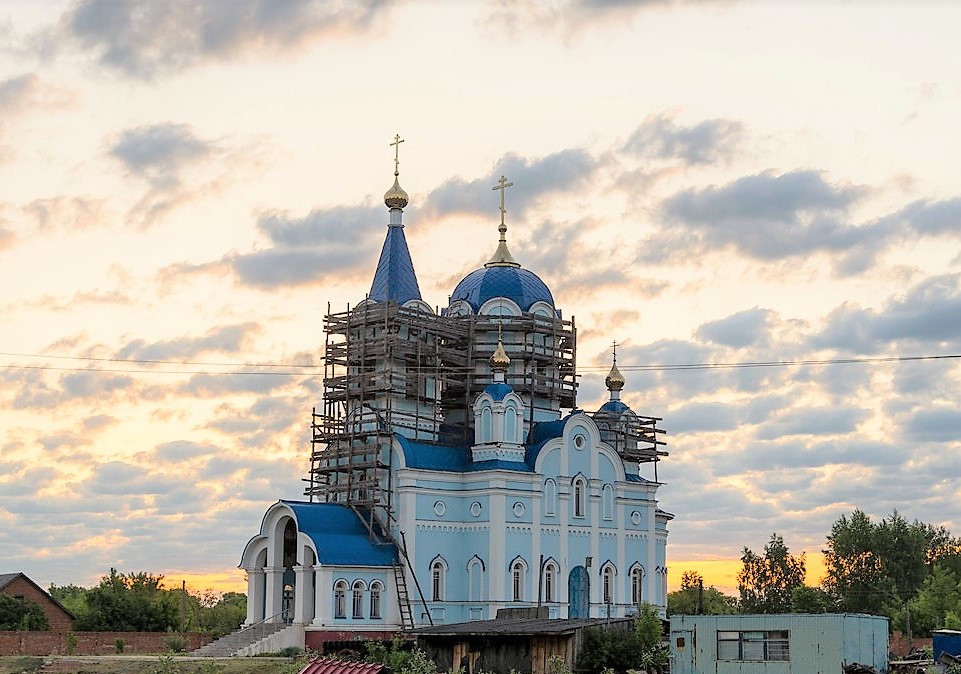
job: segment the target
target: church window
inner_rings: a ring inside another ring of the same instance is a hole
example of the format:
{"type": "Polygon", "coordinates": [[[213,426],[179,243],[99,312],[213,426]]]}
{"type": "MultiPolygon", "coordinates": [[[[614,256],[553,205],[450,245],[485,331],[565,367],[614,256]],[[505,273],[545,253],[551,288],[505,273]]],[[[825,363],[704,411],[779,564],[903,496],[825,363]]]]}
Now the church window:
{"type": "Polygon", "coordinates": [[[444,601],[446,574],[446,565],[442,559],[438,558],[431,564],[431,595],[432,601],[444,601]]]}
{"type": "Polygon", "coordinates": [[[556,505],[557,491],[556,482],[550,478],[545,481],[544,488],[544,512],[546,516],[554,516],[556,512],[556,505]]]}
{"type": "Polygon", "coordinates": [[[518,559],[513,562],[511,569],[512,575],[512,601],[522,601],[524,597],[524,579],[526,570],[524,562],[518,559]]]}
{"type": "Polygon", "coordinates": [[[612,485],[608,484],[605,484],[602,489],[602,506],[603,518],[606,520],[614,520],[614,494],[612,485]]]}
{"type": "Polygon", "coordinates": [[[476,556],[469,561],[467,569],[468,573],[468,601],[479,601],[483,599],[483,577],[484,569],[483,562],[476,556]]]}
{"type": "Polygon", "coordinates": [[[378,619],[382,617],[381,612],[381,599],[382,587],[379,582],[373,582],[370,587],[370,618],[374,619],[378,619]]]}
{"type": "Polygon", "coordinates": [[[481,414],[481,423],[480,442],[484,443],[493,441],[492,419],[492,415],[490,407],[485,405],[481,414]]]}
{"type": "Polygon", "coordinates": [[[359,580],[354,583],[353,587],[352,618],[363,618],[364,616],[363,607],[364,589],[364,583],[359,580]]]}
{"type": "Polygon", "coordinates": [[[341,580],[336,583],[334,587],[334,618],[346,618],[346,599],[347,585],[346,581],[341,580]]]}
{"type": "Polygon", "coordinates": [[[504,441],[514,443],[519,442],[517,431],[517,418],[518,416],[516,408],[512,405],[508,405],[505,410],[504,417],[505,428],[504,433],[504,441]]]}
{"type": "Polygon", "coordinates": [[[603,601],[605,604],[609,604],[613,603],[614,567],[609,564],[604,567],[602,574],[603,601]]]}
{"type": "Polygon", "coordinates": [[[585,517],[586,509],[585,505],[586,497],[586,482],[583,477],[578,477],[573,480],[574,503],[574,516],[580,518],[585,517]]]}
{"type": "Polygon", "coordinates": [[[643,568],[639,566],[635,566],[631,573],[631,590],[632,604],[638,606],[642,600],[642,592],[643,568]]]}
{"type": "Polygon", "coordinates": [[[557,573],[557,568],[551,561],[545,565],[544,574],[544,597],[546,602],[555,602],[555,592],[557,573]]]}

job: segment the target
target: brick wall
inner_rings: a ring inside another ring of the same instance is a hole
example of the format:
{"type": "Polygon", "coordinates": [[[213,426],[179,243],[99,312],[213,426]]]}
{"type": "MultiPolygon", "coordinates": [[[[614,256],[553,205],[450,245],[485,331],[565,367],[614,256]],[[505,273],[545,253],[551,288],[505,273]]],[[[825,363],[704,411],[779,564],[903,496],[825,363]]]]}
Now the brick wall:
{"type": "Polygon", "coordinates": [[[5,586],[2,591],[6,595],[13,597],[21,596],[25,599],[36,603],[41,607],[48,620],[51,630],[58,630],[69,631],[72,627],[72,620],[69,614],[51,599],[49,595],[23,576],[19,576],[5,586]]]}
{"type": "MultiPolygon", "coordinates": [[[[124,639],[124,653],[163,653],[169,650],[166,644],[166,639],[176,633],[156,632],[75,632],[50,630],[52,631],[0,631],[0,656],[15,655],[101,655],[116,654],[116,639],[124,639]]],[[[211,636],[206,633],[184,633],[184,637],[188,643],[187,650],[193,650],[211,641],[211,636]]]]}

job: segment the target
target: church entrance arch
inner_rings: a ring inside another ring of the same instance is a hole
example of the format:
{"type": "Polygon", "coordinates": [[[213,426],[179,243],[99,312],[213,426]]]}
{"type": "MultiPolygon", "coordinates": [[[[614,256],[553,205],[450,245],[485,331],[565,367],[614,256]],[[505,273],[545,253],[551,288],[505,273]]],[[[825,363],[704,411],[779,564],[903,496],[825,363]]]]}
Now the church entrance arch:
{"type": "Polygon", "coordinates": [[[589,579],[589,574],[584,566],[576,566],[571,571],[569,575],[568,593],[569,603],[568,618],[588,618],[590,606],[589,600],[590,596],[589,579]]]}

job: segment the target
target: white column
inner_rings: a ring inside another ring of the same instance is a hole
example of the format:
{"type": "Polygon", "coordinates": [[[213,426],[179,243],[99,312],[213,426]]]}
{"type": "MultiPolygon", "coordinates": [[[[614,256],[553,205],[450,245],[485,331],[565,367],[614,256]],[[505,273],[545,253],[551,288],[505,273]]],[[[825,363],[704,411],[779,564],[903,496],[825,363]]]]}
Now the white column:
{"type": "Polygon", "coordinates": [[[279,621],[283,618],[279,615],[282,609],[283,579],[284,567],[280,566],[271,566],[264,569],[266,576],[266,597],[264,618],[273,622],[279,621]]]}
{"type": "Polygon", "coordinates": [[[659,565],[657,555],[656,514],[656,501],[653,493],[649,489],[647,496],[646,514],[647,518],[647,534],[645,542],[647,555],[647,566],[644,580],[646,601],[656,605],[666,604],[666,596],[662,596],[660,590],[660,575],[656,572],[659,565]]]}
{"type": "Polygon", "coordinates": [[[333,583],[331,571],[322,567],[314,567],[314,581],[316,590],[315,597],[313,625],[321,626],[333,624],[333,583]]]}
{"type": "Polygon", "coordinates": [[[295,575],[294,604],[294,610],[293,623],[304,624],[309,623],[312,617],[311,612],[311,581],[313,576],[312,571],[313,567],[298,565],[293,567],[295,575]]]}
{"type": "Polygon", "coordinates": [[[510,561],[507,557],[506,550],[506,508],[504,491],[507,483],[502,479],[498,478],[491,481],[489,493],[490,513],[490,537],[489,588],[488,595],[492,602],[490,619],[495,618],[497,609],[503,607],[505,602],[510,601],[507,592],[507,577],[509,573],[507,566],[510,561]]]}
{"type": "Polygon", "coordinates": [[[263,568],[255,568],[251,569],[247,569],[248,580],[247,599],[247,616],[244,626],[248,626],[261,621],[264,617],[264,582],[265,580],[263,568]]]}

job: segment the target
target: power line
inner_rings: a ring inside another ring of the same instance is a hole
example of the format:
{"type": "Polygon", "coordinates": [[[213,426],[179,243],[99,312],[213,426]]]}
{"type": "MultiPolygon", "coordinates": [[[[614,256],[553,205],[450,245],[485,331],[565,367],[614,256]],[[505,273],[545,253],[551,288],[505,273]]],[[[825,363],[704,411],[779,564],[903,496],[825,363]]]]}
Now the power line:
{"type": "Polygon", "coordinates": [[[160,360],[125,358],[114,358],[83,356],[71,356],[21,353],[5,352],[0,352],[0,356],[70,360],[76,360],[96,362],[107,362],[149,364],[176,365],[213,366],[226,367],[287,367],[317,369],[321,367],[317,365],[300,365],[289,363],[226,362],[160,360]]]}

